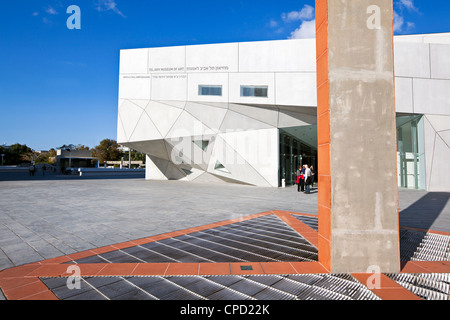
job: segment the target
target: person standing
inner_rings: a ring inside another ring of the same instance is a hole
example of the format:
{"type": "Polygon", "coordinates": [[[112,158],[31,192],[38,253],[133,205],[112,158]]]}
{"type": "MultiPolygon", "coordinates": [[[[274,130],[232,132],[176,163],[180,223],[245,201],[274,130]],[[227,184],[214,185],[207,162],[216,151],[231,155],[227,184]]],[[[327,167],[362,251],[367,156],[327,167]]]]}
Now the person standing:
{"type": "Polygon", "coordinates": [[[316,170],[315,172],[314,168],[312,164],[310,168],[311,172],[311,188],[315,187],[314,186],[316,174],[316,170]]]}
{"type": "Polygon", "coordinates": [[[301,165],[297,171],[297,178],[298,192],[302,191],[303,193],[304,189],[304,179],[303,170],[301,165]]]}
{"type": "Polygon", "coordinates": [[[305,194],[310,194],[310,183],[312,174],[310,169],[307,164],[305,167],[305,172],[304,176],[305,182],[305,194]]]}

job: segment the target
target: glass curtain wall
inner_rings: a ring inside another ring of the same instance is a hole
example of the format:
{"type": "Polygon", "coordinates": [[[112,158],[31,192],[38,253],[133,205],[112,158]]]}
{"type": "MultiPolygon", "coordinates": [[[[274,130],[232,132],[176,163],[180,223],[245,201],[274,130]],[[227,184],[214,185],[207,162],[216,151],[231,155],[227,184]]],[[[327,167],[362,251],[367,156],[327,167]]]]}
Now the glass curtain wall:
{"type": "MultiPolygon", "coordinates": [[[[404,188],[426,190],[426,177],[423,115],[405,115],[403,116],[397,116],[397,151],[398,183],[399,187],[404,188]]],[[[280,138],[280,158],[279,185],[281,186],[284,179],[286,187],[287,186],[296,184],[296,172],[298,168],[304,164],[314,165],[317,171],[321,169],[317,167],[317,125],[288,128],[279,129],[280,138]]]]}
{"type": "Polygon", "coordinates": [[[280,178],[279,185],[282,186],[284,181],[286,186],[295,185],[296,183],[296,173],[299,167],[305,164],[312,165],[317,169],[317,144],[316,142],[317,126],[313,125],[309,126],[281,129],[279,130],[280,138],[280,178]]]}
{"type": "Polygon", "coordinates": [[[397,151],[398,173],[398,184],[400,188],[419,189],[426,190],[425,172],[424,132],[423,116],[419,115],[412,116],[397,116],[397,151]]]}

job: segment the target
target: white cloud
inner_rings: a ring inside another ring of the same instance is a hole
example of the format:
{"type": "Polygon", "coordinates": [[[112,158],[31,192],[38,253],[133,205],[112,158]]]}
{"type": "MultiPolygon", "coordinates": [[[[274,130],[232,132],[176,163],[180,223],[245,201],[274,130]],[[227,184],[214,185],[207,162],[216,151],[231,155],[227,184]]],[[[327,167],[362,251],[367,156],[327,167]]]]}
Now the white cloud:
{"type": "Polygon", "coordinates": [[[316,33],[316,29],[315,20],[312,20],[308,21],[303,21],[301,25],[297,29],[292,32],[289,38],[292,39],[308,39],[315,38],[316,33]]]}
{"type": "Polygon", "coordinates": [[[401,16],[395,11],[394,12],[394,22],[393,26],[394,32],[401,32],[403,28],[404,22],[404,18],[401,16]]]}
{"type": "Polygon", "coordinates": [[[397,1],[397,4],[409,10],[414,11],[418,11],[414,4],[414,0],[401,0],[397,1]]]}
{"type": "Polygon", "coordinates": [[[413,0],[396,0],[394,3],[396,10],[394,10],[394,32],[399,33],[409,32],[415,28],[415,23],[409,21],[405,21],[404,11],[420,13],[419,9],[415,5],[413,0]]]}
{"type": "Polygon", "coordinates": [[[96,9],[101,12],[104,11],[112,11],[121,16],[125,18],[126,17],[118,8],[117,4],[115,0],[98,0],[96,4],[96,9]]]}
{"type": "Polygon", "coordinates": [[[296,29],[290,33],[289,38],[292,39],[315,38],[315,7],[305,4],[301,10],[288,12],[281,15],[282,20],[287,24],[300,21],[300,25],[296,29]]]}
{"type": "Polygon", "coordinates": [[[284,13],[282,14],[282,18],[285,22],[289,22],[301,20],[310,20],[314,18],[314,7],[313,7],[309,5],[304,5],[304,7],[299,11],[292,11],[288,13],[284,13]]]}
{"type": "Polygon", "coordinates": [[[51,15],[57,15],[58,13],[55,8],[51,7],[53,6],[48,6],[46,10],[45,9],[46,13],[47,13],[51,15]]]}
{"type": "Polygon", "coordinates": [[[272,28],[276,28],[278,26],[278,22],[273,19],[271,19],[270,22],[270,27],[272,28]]]}

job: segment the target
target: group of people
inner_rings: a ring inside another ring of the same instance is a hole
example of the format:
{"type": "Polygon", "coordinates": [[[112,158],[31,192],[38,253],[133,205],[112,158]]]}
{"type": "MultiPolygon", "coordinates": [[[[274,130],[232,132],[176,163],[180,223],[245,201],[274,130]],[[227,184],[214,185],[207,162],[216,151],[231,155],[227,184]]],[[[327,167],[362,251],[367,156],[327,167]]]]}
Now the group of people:
{"type": "MultiPolygon", "coordinates": [[[[37,170],[36,165],[31,165],[29,168],[29,174],[30,176],[34,176],[37,170]]],[[[41,167],[42,171],[42,175],[45,176],[45,173],[47,169],[45,165],[44,165],[41,167]]]]}
{"type": "Polygon", "coordinates": [[[297,171],[297,178],[298,192],[303,192],[306,194],[310,194],[311,188],[314,184],[315,176],[316,173],[313,166],[309,167],[306,163],[305,165],[299,167],[297,171]]]}

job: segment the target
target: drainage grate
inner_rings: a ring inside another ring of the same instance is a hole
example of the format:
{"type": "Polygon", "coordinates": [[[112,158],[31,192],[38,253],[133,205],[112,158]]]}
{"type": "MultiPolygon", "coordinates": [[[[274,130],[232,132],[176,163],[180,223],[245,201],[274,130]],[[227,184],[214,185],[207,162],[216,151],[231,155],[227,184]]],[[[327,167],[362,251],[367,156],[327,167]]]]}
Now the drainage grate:
{"type": "Polygon", "coordinates": [[[450,236],[442,235],[411,230],[401,230],[400,235],[400,241],[401,261],[450,261],[450,236]]]}
{"type": "Polygon", "coordinates": [[[350,275],[326,275],[298,275],[294,276],[270,275],[239,276],[235,275],[225,276],[171,276],[163,277],[159,276],[137,277],[82,277],[80,289],[71,290],[67,287],[66,278],[42,278],[43,283],[61,300],[207,300],[379,300],[379,298],[350,275]]]}
{"type": "MultiPolygon", "coordinates": [[[[413,261],[450,261],[450,236],[412,230],[400,229],[400,257],[402,262],[413,261]]],[[[292,215],[315,230],[318,231],[318,218],[314,217],[297,215],[292,215]]]]}
{"type": "Polygon", "coordinates": [[[129,248],[118,250],[74,261],[78,263],[168,263],[238,262],[261,262],[318,261],[318,250],[304,238],[274,215],[270,215],[228,225],[176,237],[129,248]]]}
{"type": "Polygon", "coordinates": [[[305,216],[299,215],[292,215],[300,221],[304,223],[308,226],[312,228],[313,230],[318,231],[318,218],[316,217],[305,216]]]}
{"type": "Polygon", "coordinates": [[[387,274],[387,276],[401,285],[405,288],[423,299],[428,300],[450,300],[450,274],[448,273],[446,274],[387,274]]]}

